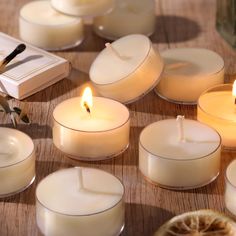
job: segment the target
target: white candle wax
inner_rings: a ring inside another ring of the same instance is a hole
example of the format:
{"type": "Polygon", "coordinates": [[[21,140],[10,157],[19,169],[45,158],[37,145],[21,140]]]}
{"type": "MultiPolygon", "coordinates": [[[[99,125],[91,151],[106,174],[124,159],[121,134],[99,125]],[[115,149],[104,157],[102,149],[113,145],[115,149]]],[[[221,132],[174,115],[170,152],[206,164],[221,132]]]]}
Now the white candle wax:
{"type": "Polygon", "coordinates": [[[63,13],[76,16],[93,16],[102,15],[110,11],[114,6],[114,0],[65,0],[51,0],[51,2],[54,8],[63,13]]]}
{"type": "Polygon", "coordinates": [[[219,55],[214,52],[207,49],[199,48],[176,48],[164,51],[161,55],[164,60],[165,64],[165,69],[162,78],[157,86],[156,90],[157,94],[166,99],[173,102],[178,103],[191,103],[195,104],[201,93],[210,87],[215,85],[224,83],[224,61],[219,55]]]}
{"type": "Polygon", "coordinates": [[[36,190],[36,199],[37,197],[36,210],[37,224],[40,230],[44,235],[53,236],[64,235],[75,236],[79,235],[84,236],[108,236],[119,235],[124,226],[124,212],[125,210],[123,194],[124,196],[124,188],[121,182],[114,176],[106,172],[97,169],[83,168],[71,168],[58,171],[48,176],[40,182],[36,190]]]}
{"type": "Polygon", "coordinates": [[[197,115],[197,119],[202,122],[205,123],[214,128],[219,132],[222,138],[222,142],[225,147],[232,148],[236,148],[236,109],[235,98],[232,94],[232,85],[228,84],[225,84],[214,87],[210,89],[205,93],[201,95],[198,101],[197,115]]]}
{"type": "Polygon", "coordinates": [[[226,172],[226,176],[225,195],[225,203],[226,207],[232,214],[236,215],[236,160],[235,160],[230,163],[230,164],[227,168],[226,172]]]}
{"type": "Polygon", "coordinates": [[[49,1],[41,0],[39,1],[33,1],[24,5],[21,9],[20,14],[19,25],[20,37],[25,41],[41,48],[51,50],[55,50],[64,49],[76,46],[82,42],[83,36],[83,24],[82,19],[64,15],[54,10],[51,6],[49,1]]]}
{"type": "Polygon", "coordinates": [[[143,35],[130,35],[119,39],[114,42],[108,47],[103,50],[97,57],[90,68],[90,78],[96,88],[101,95],[112,98],[121,102],[126,103],[132,102],[145,94],[155,86],[159,80],[160,75],[163,69],[163,62],[158,53],[155,51],[149,38],[143,35]]]}
{"type": "Polygon", "coordinates": [[[140,135],[139,152],[139,167],[142,174],[149,180],[163,187],[177,189],[189,189],[203,186],[214,180],[219,175],[220,162],[221,140],[219,134],[211,128],[203,124],[193,120],[184,120],[183,125],[184,135],[180,136],[177,121],[173,119],[169,119],[153,123],[145,128],[140,135]]]}
{"type": "Polygon", "coordinates": [[[109,39],[115,39],[131,34],[143,34],[149,36],[155,31],[155,2],[152,0],[117,0],[115,8],[108,14],[96,17],[94,20],[94,29],[96,33],[102,37],[109,39]]]}
{"type": "Polygon", "coordinates": [[[95,160],[108,158],[118,154],[125,150],[128,146],[129,142],[130,118],[128,109],[123,105],[116,101],[99,97],[93,97],[93,106],[90,115],[86,110],[81,107],[81,96],[64,101],[56,107],[53,113],[54,120],[53,133],[53,141],[58,149],[75,159],[88,160],[95,160]]]}
{"type": "Polygon", "coordinates": [[[30,185],[34,181],[35,175],[35,160],[34,145],[31,139],[25,134],[17,130],[8,128],[0,128],[0,180],[0,198],[12,195],[22,191],[30,185]]]}

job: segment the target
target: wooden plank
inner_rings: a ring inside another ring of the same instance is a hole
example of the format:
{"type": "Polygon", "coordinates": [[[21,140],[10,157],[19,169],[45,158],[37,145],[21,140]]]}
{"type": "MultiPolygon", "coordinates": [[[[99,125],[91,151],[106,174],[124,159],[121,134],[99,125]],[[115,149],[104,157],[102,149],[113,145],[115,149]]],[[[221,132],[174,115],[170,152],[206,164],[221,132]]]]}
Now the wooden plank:
{"type": "MultiPolygon", "coordinates": [[[[65,99],[79,95],[84,82],[88,82],[88,71],[93,60],[104,45],[106,41],[93,34],[92,29],[89,25],[85,28],[87,34],[84,43],[74,50],[68,50],[57,54],[70,60],[74,68],[73,73],[70,77],[22,101],[11,100],[12,105],[25,106],[32,122],[30,126],[20,124],[19,129],[27,133],[34,139],[37,157],[37,177],[35,182],[29,189],[18,195],[0,201],[0,235],[18,236],[30,236],[39,235],[35,220],[35,189],[39,181],[50,173],[59,169],[76,165],[96,167],[113,173],[123,181],[126,189],[125,197],[126,205],[126,226],[121,236],[137,236],[150,235],[165,221],[175,215],[186,211],[204,208],[211,208],[225,212],[225,207],[223,199],[224,189],[224,170],[228,164],[235,156],[233,152],[223,151],[221,173],[218,179],[208,186],[199,189],[179,192],[159,188],[145,181],[138,171],[138,138],[143,127],[155,121],[172,117],[182,114],[189,118],[196,119],[196,107],[171,104],[159,98],[152,92],[140,100],[128,106],[131,112],[131,137],[129,149],[123,154],[115,159],[92,163],[71,161],[53,146],[51,130],[52,124],[52,112],[56,105],[65,99]]],[[[219,35],[215,29],[215,0],[180,0],[176,1],[170,0],[158,0],[156,4],[157,21],[156,32],[151,38],[156,48],[162,51],[168,48],[181,47],[206,47],[219,53],[225,60],[226,66],[227,80],[233,80],[236,68],[235,63],[236,56],[235,52],[219,35]]],[[[0,0],[0,30],[18,38],[18,14],[20,7],[28,0],[0,0]]],[[[0,114],[0,126],[10,126],[10,119],[4,115],[0,114]]]]}

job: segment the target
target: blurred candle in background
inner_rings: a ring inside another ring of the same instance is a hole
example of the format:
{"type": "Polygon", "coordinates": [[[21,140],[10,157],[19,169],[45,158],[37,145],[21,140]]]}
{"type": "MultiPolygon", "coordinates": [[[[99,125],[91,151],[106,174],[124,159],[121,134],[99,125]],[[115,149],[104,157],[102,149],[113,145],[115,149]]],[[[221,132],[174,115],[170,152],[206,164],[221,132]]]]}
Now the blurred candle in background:
{"type": "Polygon", "coordinates": [[[94,31],[100,36],[109,39],[114,40],[121,37],[131,34],[143,34],[149,37],[155,30],[155,1],[151,0],[117,0],[116,3],[115,8],[108,14],[96,17],[94,20],[94,31]]]}

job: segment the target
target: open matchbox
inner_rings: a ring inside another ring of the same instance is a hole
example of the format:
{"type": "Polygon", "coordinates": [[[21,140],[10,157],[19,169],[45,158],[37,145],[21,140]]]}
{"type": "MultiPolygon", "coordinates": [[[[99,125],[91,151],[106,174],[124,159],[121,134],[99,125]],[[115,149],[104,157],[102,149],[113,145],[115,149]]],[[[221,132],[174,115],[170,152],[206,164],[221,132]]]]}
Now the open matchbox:
{"type": "MultiPolygon", "coordinates": [[[[68,61],[60,57],[54,55],[45,51],[25,43],[26,47],[25,51],[20,54],[9,63],[6,67],[4,72],[0,74],[0,91],[20,100],[25,98],[51,85],[68,76],[70,71],[70,66],[68,61]]],[[[0,60],[1,60],[14,50],[18,44],[23,42],[7,35],[3,33],[0,33],[0,60]]]]}

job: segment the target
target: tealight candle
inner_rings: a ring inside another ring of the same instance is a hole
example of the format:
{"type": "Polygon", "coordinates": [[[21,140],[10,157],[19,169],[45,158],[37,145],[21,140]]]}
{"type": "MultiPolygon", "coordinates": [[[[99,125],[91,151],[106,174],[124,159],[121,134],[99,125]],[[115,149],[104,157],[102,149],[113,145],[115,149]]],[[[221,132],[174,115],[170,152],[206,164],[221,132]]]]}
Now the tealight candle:
{"type": "Polygon", "coordinates": [[[227,168],[225,175],[225,179],[226,183],[225,188],[225,203],[226,207],[232,214],[236,215],[236,160],[233,160],[227,168]]]}
{"type": "MultiPolygon", "coordinates": [[[[222,142],[225,147],[230,148],[236,148],[236,107],[235,100],[236,94],[234,95],[233,87],[232,84],[224,84],[220,85],[211,88],[201,95],[198,101],[197,115],[197,119],[202,122],[205,123],[214,128],[219,132],[222,138],[222,142]]],[[[234,90],[236,91],[236,87],[234,90]]]]}
{"type": "Polygon", "coordinates": [[[1,198],[13,195],[22,191],[32,184],[35,178],[35,158],[34,145],[32,140],[24,133],[14,129],[0,127],[0,180],[0,198],[1,198]]]}
{"type": "Polygon", "coordinates": [[[152,89],[158,82],[164,66],[163,62],[157,51],[155,51],[149,38],[143,35],[137,34],[126,36],[117,40],[111,44],[106,44],[106,48],[97,56],[90,69],[90,78],[97,90],[102,96],[112,98],[123,103],[129,103],[136,100],[144,95],[152,89]]]}
{"type": "Polygon", "coordinates": [[[117,155],[124,151],[128,147],[129,141],[130,119],[129,112],[127,108],[119,102],[109,99],[98,97],[92,97],[91,91],[87,88],[83,96],[70,99],[63,102],[56,107],[53,113],[54,122],[53,131],[53,141],[56,147],[69,156],[76,159],[87,160],[100,160],[112,157],[117,155]]]}
{"type": "Polygon", "coordinates": [[[110,11],[111,11],[114,6],[114,0],[64,0],[51,0],[52,6],[57,10],[63,13],[76,16],[93,16],[102,15],[110,11]]]}
{"type": "Polygon", "coordinates": [[[224,83],[224,61],[219,55],[214,52],[207,49],[199,48],[176,48],[164,51],[161,55],[164,60],[166,66],[161,80],[156,89],[156,93],[161,97],[169,101],[176,103],[192,104],[196,104],[198,99],[202,92],[215,85],[224,83]]]}
{"type": "Polygon", "coordinates": [[[219,175],[221,144],[221,139],[218,133],[211,128],[203,124],[193,120],[183,120],[183,116],[178,116],[177,121],[173,119],[169,119],[156,122],[146,127],[142,132],[140,136],[139,149],[139,168],[142,174],[150,181],[164,188],[177,189],[190,189],[203,186],[213,181],[219,175]]]}
{"type": "Polygon", "coordinates": [[[52,236],[63,235],[75,236],[79,235],[88,236],[108,236],[119,235],[123,229],[124,225],[125,210],[124,199],[124,188],[121,182],[114,176],[106,172],[97,169],[85,168],[71,168],[69,169],[60,170],[51,174],[41,181],[37,187],[36,192],[36,212],[37,224],[40,230],[43,234],[52,236]]]}
{"type": "Polygon", "coordinates": [[[64,49],[77,46],[82,42],[83,36],[83,24],[82,19],[64,15],[54,10],[51,6],[50,1],[41,0],[39,1],[32,1],[23,6],[20,11],[19,28],[20,36],[23,40],[36,46],[42,48],[49,50],[57,50],[64,49]]]}
{"type": "Polygon", "coordinates": [[[100,36],[109,39],[113,40],[130,34],[143,34],[149,36],[155,31],[155,2],[152,0],[117,0],[116,5],[113,10],[109,13],[101,16],[99,16],[94,19],[94,31],[100,36]]]}

